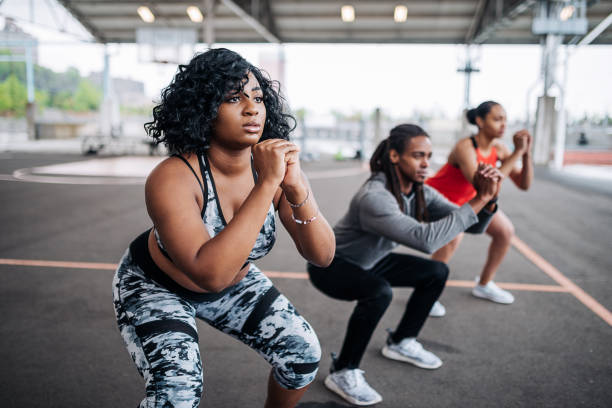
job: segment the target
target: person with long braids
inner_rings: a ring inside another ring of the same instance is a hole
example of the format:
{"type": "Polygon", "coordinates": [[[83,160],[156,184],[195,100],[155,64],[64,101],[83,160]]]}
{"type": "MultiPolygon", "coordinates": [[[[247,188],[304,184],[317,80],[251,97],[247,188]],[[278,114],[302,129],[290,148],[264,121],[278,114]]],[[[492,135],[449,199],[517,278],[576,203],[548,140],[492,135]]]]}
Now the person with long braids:
{"type": "Polygon", "coordinates": [[[153,109],[153,120],[144,126],[157,143],[163,143],[171,154],[150,173],[145,184],[146,207],[154,226],[132,242],[122,259],[113,280],[113,298],[119,329],[130,354],[146,383],[146,395],[140,404],[141,408],[192,408],[198,406],[203,392],[203,374],[195,317],[255,349],[271,366],[265,408],[293,408],[316,375],[321,351],[317,337],[310,325],[252,262],[269,253],[275,241],[275,211],[289,233],[301,255],[311,263],[326,267],[333,258],[335,245],[333,231],[319,211],[312,191],[300,167],[297,146],[288,140],[291,116],[284,113],[277,85],[239,55],[227,49],[213,49],[197,55],[186,65],[180,65],[172,83],[163,90],[161,102],[153,109]]]}
{"type": "MultiPolygon", "coordinates": [[[[513,135],[514,151],[510,151],[500,139],[504,136],[506,124],[506,112],[498,102],[487,101],[467,112],[467,120],[478,127],[478,134],[460,140],[450,152],[447,163],[432,177],[426,180],[426,184],[436,189],[450,201],[458,205],[462,205],[477,195],[472,182],[479,162],[495,166],[501,161],[499,170],[505,177],[509,177],[521,190],[529,189],[533,176],[533,166],[531,156],[532,137],[527,130],[521,130],[513,135]],[[518,160],[522,160],[522,167],[517,166],[518,160]]],[[[511,293],[497,286],[492,280],[510,246],[514,228],[509,218],[502,211],[498,211],[485,232],[492,238],[485,264],[471,293],[476,297],[503,304],[510,304],[515,301],[511,293]]],[[[432,259],[448,263],[463,238],[463,234],[459,234],[455,239],[432,255],[432,259]]],[[[445,307],[436,301],[431,312],[439,316],[445,315],[445,307]]]]}
{"type": "Polygon", "coordinates": [[[390,333],[381,353],[387,358],[413,364],[421,368],[434,369],[442,366],[442,361],[434,354],[424,349],[416,339],[428,316],[429,311],[442,292],[448,275],[448,269],[445,263],[415,256],[390,252],[400,244],[431,254],[463,231],[478,233],[484,230],[497,208],[496,204],[487,205],[496,194],[502,177],[495,168],[483,165],[479,167],[474,178],[478,194],[463,206],[457,207],[432,188],[423,185],[432,153],[432,145],[426,132],[417,125],[403,124],[392,129],[388,138],[379,144],[370,160],[371,176],[361,187],[351,200],[348,211],[334,228],[336,239],[336,254],[330,266],[309,264],[307,268],[313,286],[332,298],[349,301],[357,300],[357,304],[349,320],[341,351],[337,358],[332,353],[332,367],[324,382],[327,388],[353,404],[365,406],[381,402],[382,398],[367,382],[359,365],[375,328],[391,301],[393,287],[414,287],[403,316],[396,329],[390,333]]]}

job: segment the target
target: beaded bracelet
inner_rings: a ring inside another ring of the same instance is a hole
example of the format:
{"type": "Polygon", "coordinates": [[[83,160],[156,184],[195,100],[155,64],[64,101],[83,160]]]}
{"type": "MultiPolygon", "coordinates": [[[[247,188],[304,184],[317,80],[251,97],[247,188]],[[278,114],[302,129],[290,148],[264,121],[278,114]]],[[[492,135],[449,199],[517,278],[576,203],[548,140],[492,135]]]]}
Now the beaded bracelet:
{"type": "Polygon", "coordinates": [[[291,216],[292,218],[295,223],[302,225],[310,224],[311,223],[317,219],[318,212],[317,211],[317,215],[314,216],[305,220],[296,219],[294,215],[292,213],[291,216]]]}
{"type": "Polygon", "coordinates": [[[304,200],[300,203],[298,204],[294,204],[289,201],[286,197],[287,201],[292,208],[299,208],[303,206],[309,198],[310,194],[310,190],[308,188],[307,193],[307,195],[304,200]]]}

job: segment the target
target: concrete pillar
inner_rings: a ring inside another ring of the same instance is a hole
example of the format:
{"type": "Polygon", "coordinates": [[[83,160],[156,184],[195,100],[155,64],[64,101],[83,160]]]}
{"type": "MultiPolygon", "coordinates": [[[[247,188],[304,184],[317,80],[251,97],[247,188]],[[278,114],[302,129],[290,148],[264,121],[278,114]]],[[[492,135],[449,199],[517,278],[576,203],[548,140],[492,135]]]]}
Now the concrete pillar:
{"type": "Polygon", "coordinates": [[[356,156],[360,161],[362,161],[366,160],[365,155],[365,141],[366,123],[365,119],[362,118],[359,123],[358,138],[359,145],[358,152],[356,156]]]}
{"type": "Polygon", "coordinates": [[[99,110],[99,133],[103,136],[109,136],[111,132],[111,126],[110,113],[111,109],[110,104],[110,74],[108,46],[105,44],[104,59],[104,64],[102,82],[103,93],[102,100],[99,110]]]}
{"type": "Polygon", "coordinates": [[[567,128],[566,105],[565,98],[566,100],[566,95],[568,72],[568,65],[570,54],[569,50],[566,46],[565,51],[565,57],[563,63],[563,78],[561,84],[561,93],[558,105],[554,154],[554,158],[553,165],[555,169],[560,170],[562,169],[564,160],[565,145],[567,128]]]}
{"type": "Polygon", "coordinates": [[[204,28],[204,38],[208,48],[212,48],[215,41],[214,22],[214,0],[203,0],[203,6],[205,11],[204,28]]]}
{"type": "Polygon", "coordinates": [[[455,135],[456,142],[468,134],[470,124],[467,122],[466,113],[471,107],[471,77],[472,73],[477,73],[481,71],[472,65],[473,60],[472,53],[474,47],[470,45],[466,45],[466,55],[465,66],[456,70],[459,72],[463,72],[465,75],[464,94],[463,107],[461,122],[461,131],[455,135]]]}
{"type": "Polygon", "coordinates": [[[103,86],[103,96],[99,114],[99,134],[105,137],[110,136],[116,137],[121,135],[121,122],[118,102],[113,89],[110,71],[110,56],[108,50],[108,45],[105,45],[104,66],[102,82],[103,86]]]}
{"type": "Polygon", "coordinates": [[[28,103],[35,103],[34,80],[33,60],[32,49],[33,45],[32,42],[28,42],[25,46],[25,53],[26,71],[27,93],[27,99],[28,103]]]}
{"type": "Polygon", "coordinates": [[[558,49],[563,37],[559,35],[548,34],[542,44],[542,53],[541,76],[544,85],[543,96],[538,98],[534,135],[534,162],[537,164],[547,164],[553,159],[551,150],[553,141],[556,135],[557,117],[557,113],[555,109],[556,98],[550,96],[549,92],[553,86],[560,88],[556,74],[558,49]]]}
{"type": "Polygon", "coordinates": [[[25,46],[26,79],[27,87],[26,121],[28,139],[32,140],[36,139],[36,129],[35,125],[36,111],[37,110],[35,100],[34,80],[33,59],[32,50],[33,46],[33,42],[28,42],[25,46]]]}
{"type": "Polygon", "coordinates": [[[541,69],[544,82],[544,93],[547,95],[552,86],[556,84],[557,77],[556,73],[558,52],[559,47],[562,42],[563,36],[559,35],[548,34],[545,39],[543,47],[542,62],[541,69]]]}
{"type": "Polygon", "coordinates": [[[552,141],[556,132],[557,114],[555,107],[556,98],[549,96],[541,96],[538,99],[534,137],[534,164],[548,164],[552,157],[552,141]]]}
{"type": "Polygon", "coordinates": [[[28,102],[26,105],[26,125],[28,140],[32,140],[37,139],[35,120],[36,116],[36,104],[28,102]]]}
{"type": "Polygon", "coordinates": [[[374,147],[378,146],[383,137],[381,133],[382,133],[381,124],[381,110],[378,106],[375,110],[374,115],[374,147]]]}

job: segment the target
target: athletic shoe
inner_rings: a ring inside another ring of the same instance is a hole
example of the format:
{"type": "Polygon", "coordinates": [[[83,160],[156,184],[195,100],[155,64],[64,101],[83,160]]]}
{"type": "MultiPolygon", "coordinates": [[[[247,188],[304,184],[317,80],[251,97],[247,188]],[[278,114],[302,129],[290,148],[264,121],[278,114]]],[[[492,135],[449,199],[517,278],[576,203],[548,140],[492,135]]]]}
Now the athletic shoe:
{"type": "Polygon", "coordinates": [[[352,404],[360,406],[366,406],[376,404],[382,401],[382,397],[366,382],[364,375],[364,371],[360,369],[352,369],[346,368],[329,374],[325,379],[324,383],[327,388],[340,396],[352,404]]]}
{"type": "MultiPolygon", "coordinates": [[[[500,288],[492,281],[489,281],[485,286],[481,285],[477,283],[472,291],[472,295],[476,297],[486,299],[497,303],[504,304],[510,304],[514,302],[514,297],[511,293],[500,288]]],[[[479,278],[476,278],[478,283],[479,278]]]]}
{"type": "Polygon", "coordinates": [[[415,365],[418,367],[428,369],[434,369],[438,368],[442,365],[442,361],[434,354],[424,349],[422,345],[413,337],[409,338],[405,338],[399,343],[393,343],[391,339],[391,331],[386,343],[382,350],[382,355],[390,359],[410,363],[415,365]]]}
{"type": "Polygon", "coordinates": [[[441,317],[445,316],[446,312],[446,310],[444,306],[438,301],[436,301],[433,305],[429,313],[430,318],[431,317],[441,317]]]}

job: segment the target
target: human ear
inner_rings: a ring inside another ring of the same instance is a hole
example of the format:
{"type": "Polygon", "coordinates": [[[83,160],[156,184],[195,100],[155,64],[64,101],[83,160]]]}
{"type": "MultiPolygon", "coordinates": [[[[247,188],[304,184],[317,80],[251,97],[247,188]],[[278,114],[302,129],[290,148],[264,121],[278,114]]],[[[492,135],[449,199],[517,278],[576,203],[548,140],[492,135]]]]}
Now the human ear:
{"type": "Polygon", "coordinates": [[[397,164],[399,161],[399,155],[395,149],[391,149],[389,152],[389,158],[392,164],[397,164]]]}
{"type": "Polygon", "coordinates": [[[475,120],[478,128],[482,128],[484,124],[484,120],[480,116],[476,116],[475,120]]]}

